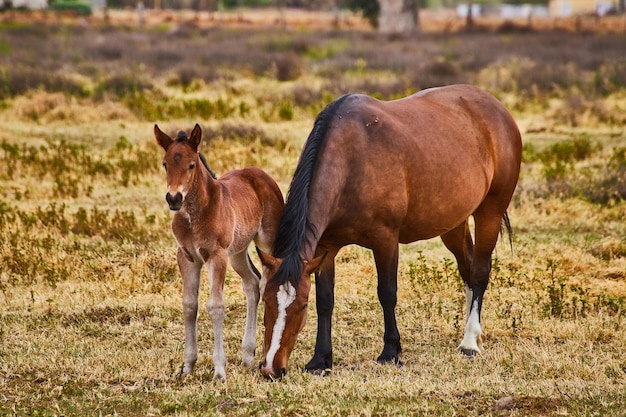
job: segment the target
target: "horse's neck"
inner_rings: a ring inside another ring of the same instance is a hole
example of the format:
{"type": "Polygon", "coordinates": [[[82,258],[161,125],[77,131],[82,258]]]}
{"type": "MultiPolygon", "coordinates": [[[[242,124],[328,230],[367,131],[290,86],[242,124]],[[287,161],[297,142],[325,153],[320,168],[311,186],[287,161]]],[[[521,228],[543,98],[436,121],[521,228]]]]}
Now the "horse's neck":
{"type": "Polygon", "coordinates": [[[194,184],[191,192],[186,196],[185,203],[187,211],[190,216],[196,215],[208,209],[216,209],[221,205],[223,198],[222,187],[218,180],[214,179],[204,166],[197,166],[200,170],[199,174],[194,180],[194,184]]]}

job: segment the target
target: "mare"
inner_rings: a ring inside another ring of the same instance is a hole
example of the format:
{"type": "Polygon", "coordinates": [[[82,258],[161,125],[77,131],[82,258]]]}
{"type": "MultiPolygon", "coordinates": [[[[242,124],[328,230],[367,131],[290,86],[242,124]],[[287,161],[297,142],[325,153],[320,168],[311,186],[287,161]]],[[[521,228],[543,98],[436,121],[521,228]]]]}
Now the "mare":
{"type": "Polygon", "coordinates": [[[460,350],[470,357],[481,351],[481,303],[489,280],[492,252],[504,225],[511,234],[511,228],[506,211],[518,181],[522,149],[521,136],[514,120],[501,103],[488,93],[470,85],[455,85],[425,90],[401,99],[385,102],[364,95],[348,94],[331,103],[319,115],[301,153],[290,187],[272,255],[259,249],[263,270],[265,314],[264,357],[260,367],[261,373],[268,378],[281,377],[286,373],[290,354],[305,323],[311,282],[310,274],[315,272],[316,302],[318,317],[317,335],[313,357],[304,368],[308,372],[323,374],[332,367],[331,318],[334,306],[335,256],[344,245],[355,244],[372,249],[378,275],[377,292],[384,318],[384,345],[377,362],[400,364],[401,344],[395,316],[399,243],[408,243],[440,236],[444,244],[455,256],[460,274],[465,283],[467,318],[460,350]],[[469,227],[469,216],[474,218],[474,238],[469,227]]]}
{"type": "Polygon", "coordinates": [[[260,273],[251,262],[247,249],[252,241],[263,250],[272,251],[275,236],[284,205],[282,193],[272,178],[260,169],[248,168],[229,172],[218,179],[208,166],[205,159],[198,151],[202,138],[201,128],[196,124],[189,136],[181,131],[174,140],[155,125],[154,134],[157,142],[166,151],[162,162],[167,174],[167,189],[166,200],[170,209],[176,212],[173,217],[171,227],[178,244],[177,259],[183,282],[182,302],[185,330],[185,342],[182,374],[187,375],[191,374],[197,359],[197,321],[199,286],[202,266],[206,264],[210,283],[210,296],[207,306],[214,333],[214,380],[225,381],[226,356],[223,344],[223,327],[225,314],[223,292],[228,259],[236,272],[241,276],[247,303],[245,330],[242,345],[242,361],[245,366],[252,366],[254,362],[257,317],[260,294],[260,273]]]}

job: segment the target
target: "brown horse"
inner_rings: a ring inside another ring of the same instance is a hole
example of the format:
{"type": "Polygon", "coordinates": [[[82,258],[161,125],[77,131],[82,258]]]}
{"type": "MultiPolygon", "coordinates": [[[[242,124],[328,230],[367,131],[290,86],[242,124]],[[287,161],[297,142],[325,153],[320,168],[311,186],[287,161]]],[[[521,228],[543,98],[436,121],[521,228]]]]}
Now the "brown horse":
{"type": "Polygon", "coordinates": [[[236,272],[241,276],[247,303],[247,313],[242,348],[242,357],[244,366],[252,366],[254,361],[257,316],[259,297],[260,274],[251,262],[247,250],[253,240],[258,247],[271,251],[284,204],[282,194],[276,183],[263,171],[253,168],[232,171],[217,179],[198,150],[202,139],[200,127],[196,124],[189,137],[185,132],[179,132],[176,141],[164,133],[155,125],[154,134],[158,143],[165,151],[163,165],[167,173],[167,202],[171,210],[175,211],[172,222],[173,233],[178,243],[177,260],[183,281],[183,310],[185,329],[185,341],[183,374],[187,375],[191,373],[197,359],[197,322],[198,298],[201,268],[206,264],[210,282],[210,297],[207,306],[214,330],[214,380],[225,380],[226,357],[223,344],[224,305],[223,290],[228,259],[236,272]]]}
{"type": "Polygon", "coordinates": [[[482,299],[489,280],[492,253],[503,223],[511,231],[506,211],[518,180],[522,149],[520,133],[514,121],[503,105],[488,93],[466,84],[426,90],[399,100],[384,102],[362,95],[346,95],[333,102],[319,114],[302,152],[292,181],[272,256],[259,250],[263,265],[265,317],[264,359],[260,366],[263,375],[272,379],[286,374],[289,357],[306,319],[311,273],[316,272],[316,297],[318,325],[314,356],[305,367],[308,372],[323,373],[332,367],[331,318],[334,306],[335,256],[344,245],[354,244],[372,249],[378,274],[378,295],[384,318],[384,346],[377,362],[400,363],[401,344],[395,316],[399,243],[407,243],[439,236],[456,258],[461,276],[466,284],[467,318],[464,335],[459,347],[468,357],[480,352],[482,299]],[[470,215],[475,219],[474,242],[468,223],[470,215]]]}

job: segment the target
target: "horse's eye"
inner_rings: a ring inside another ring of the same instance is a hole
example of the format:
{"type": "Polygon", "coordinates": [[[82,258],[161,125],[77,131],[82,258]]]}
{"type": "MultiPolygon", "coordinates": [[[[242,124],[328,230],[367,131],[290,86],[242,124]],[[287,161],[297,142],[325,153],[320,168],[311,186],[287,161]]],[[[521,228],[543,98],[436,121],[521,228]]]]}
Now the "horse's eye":
{"type": "Polygon", "coordinates": [[[192,162],[189,167],[189,169],[190,171],[194,169],[196,165],[195,162],[192,162]]]}

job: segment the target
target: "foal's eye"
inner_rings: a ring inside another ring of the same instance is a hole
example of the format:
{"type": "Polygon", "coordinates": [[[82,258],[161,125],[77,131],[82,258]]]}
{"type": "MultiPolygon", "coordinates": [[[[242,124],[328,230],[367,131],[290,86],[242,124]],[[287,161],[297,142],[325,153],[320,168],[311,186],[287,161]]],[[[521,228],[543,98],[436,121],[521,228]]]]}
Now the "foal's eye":
{"type": "Polygon", "coordinates": [[[194,169],[196,165],[195,162],[193,162],[189,165],[189,169],[190,171],[194,169]]]}

